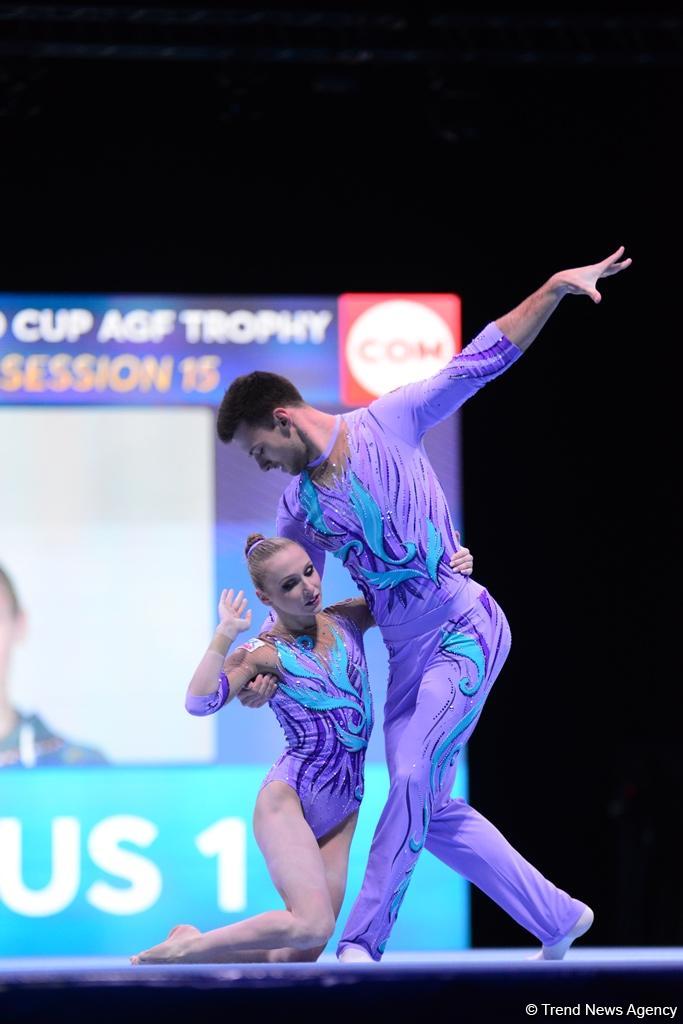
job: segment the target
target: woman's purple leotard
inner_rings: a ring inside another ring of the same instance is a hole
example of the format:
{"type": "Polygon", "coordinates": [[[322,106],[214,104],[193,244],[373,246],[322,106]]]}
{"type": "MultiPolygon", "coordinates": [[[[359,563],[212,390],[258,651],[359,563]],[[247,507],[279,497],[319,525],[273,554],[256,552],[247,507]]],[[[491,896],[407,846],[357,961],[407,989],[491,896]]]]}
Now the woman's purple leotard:
{"type": "Polygon", "coordinates": [[[353,621],[342,614],[326,611],[331,623],[332,647],[322,655],[312,650],[312,637],[301,637],[292,642],[273,637],[269,639],[277,651],[280,680],[276,694],[269,702],[285,734],[287,747],[266,776],[261,788],[274,781],[282,781],[292,787],[299,796],[305,818],[317,838],[321,838],[359,808],[363,793],[365,754],[373,723],[373,712],[361,630],[353,621]]]}

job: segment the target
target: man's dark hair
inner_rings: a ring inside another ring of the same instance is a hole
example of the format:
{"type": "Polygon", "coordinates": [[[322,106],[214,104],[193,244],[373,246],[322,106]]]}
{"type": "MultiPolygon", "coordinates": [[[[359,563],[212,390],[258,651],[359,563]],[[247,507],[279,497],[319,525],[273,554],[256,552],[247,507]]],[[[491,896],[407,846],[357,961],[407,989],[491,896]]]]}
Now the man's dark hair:
{"type": "Polygon", "coordinates": [[[273,410],[279,406],[300,406],[306,404],[297,389],[287,378],[269,372],[255,371],[249,374],[237,377],[226,391],[219,408],[217,418],[217,431],[219,439],[226,443],[231,442],[240,423],[244,422],[249,425],[262,424],[271,425],[273,410]]]}

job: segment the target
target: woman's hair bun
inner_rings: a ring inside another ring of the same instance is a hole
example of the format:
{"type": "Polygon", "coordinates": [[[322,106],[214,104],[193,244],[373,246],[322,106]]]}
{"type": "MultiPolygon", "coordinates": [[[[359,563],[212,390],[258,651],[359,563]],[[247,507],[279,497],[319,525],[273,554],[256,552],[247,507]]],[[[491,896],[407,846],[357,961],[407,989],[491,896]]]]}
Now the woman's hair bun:
{"type": "Polygon", "coordinates": [[[259,533],[251,533],[247,538],[244,551],[246,557],[248,554],[249,550],[257,541],[266,539],[263,534],[259,533]]]}

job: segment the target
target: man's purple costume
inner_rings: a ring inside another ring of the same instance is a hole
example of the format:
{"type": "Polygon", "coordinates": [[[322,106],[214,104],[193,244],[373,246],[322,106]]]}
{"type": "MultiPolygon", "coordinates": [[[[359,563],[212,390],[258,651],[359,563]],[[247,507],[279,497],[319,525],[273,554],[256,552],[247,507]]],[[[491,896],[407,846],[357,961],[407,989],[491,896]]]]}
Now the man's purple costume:
{"type": "Polygon", "coordinates": [[[451,570],[448,562],[457,545],[445,497],[421,443],[425,431],[451,414],[482,386],[506,370],[522,353],[491,323],[448,365],[428,380],[407,385],[337,419],[337,431],[326,451],[291,482],[280,499],[276,531],[301,543],[321,574],[326,551],[341,559],[365,597],[388,649],[390,669],[385,710],[385,742],[391,782],[389,796],[376,829],[362,888],[347,922],[338,953],[350,944],[364,948],[376,960],[381,959],[420,852],[425,847],[481,889],[547,946],[567,935],[586,906],[555,887],[509,845],[500,832],[462,799],[451,799],[458,754],[469,738],[510,648],[510,631],[502,610],[480,584],[451,570]],[[349,450],[330,484],[315,483],[312,473],[331,453],[343,422],[349,450]]]}

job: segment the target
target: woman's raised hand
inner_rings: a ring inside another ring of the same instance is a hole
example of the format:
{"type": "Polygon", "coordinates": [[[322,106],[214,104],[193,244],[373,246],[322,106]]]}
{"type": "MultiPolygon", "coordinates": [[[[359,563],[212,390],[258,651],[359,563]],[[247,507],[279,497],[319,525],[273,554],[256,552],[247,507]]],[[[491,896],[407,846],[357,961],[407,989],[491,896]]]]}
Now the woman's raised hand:
{"type": "Polygon", "coordinates": [[[252,613],[247,607],[248,602],[241,589],[235,597],[232,587],[230,590],[222,589],[218,607],[219,622],[218,631],[234,639],[238,633],[248,629],[251,625],[252,613]]]}

